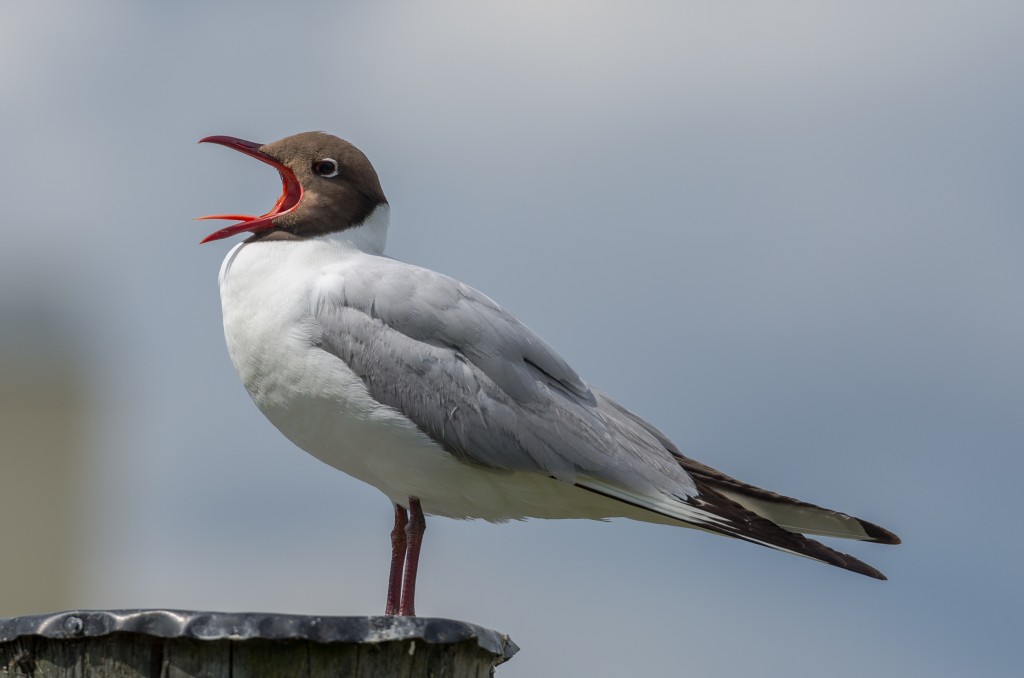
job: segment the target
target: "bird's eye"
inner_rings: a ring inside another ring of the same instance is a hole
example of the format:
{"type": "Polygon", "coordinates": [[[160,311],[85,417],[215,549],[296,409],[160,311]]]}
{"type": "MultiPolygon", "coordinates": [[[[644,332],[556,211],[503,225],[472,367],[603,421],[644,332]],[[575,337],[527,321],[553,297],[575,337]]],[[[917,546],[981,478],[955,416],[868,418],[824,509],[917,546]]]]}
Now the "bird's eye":
{"type": "Polygon", "coordinates": [[[326,178],[332,178],[338,175],[338,170],[339,170],[337,161],[331,158],[325,158],[314,162],[312,167],[315,173],[326,178]]]}

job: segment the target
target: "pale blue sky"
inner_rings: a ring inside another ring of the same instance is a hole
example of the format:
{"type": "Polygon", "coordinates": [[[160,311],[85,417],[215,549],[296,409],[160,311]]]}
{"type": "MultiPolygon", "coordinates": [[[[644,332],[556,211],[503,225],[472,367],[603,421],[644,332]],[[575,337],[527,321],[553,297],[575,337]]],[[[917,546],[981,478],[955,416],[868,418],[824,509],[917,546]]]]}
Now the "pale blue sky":
{"type": "Polygon", "coordinates": [[[884,583],[707,534],[632,523],[534,522],[508,526],[429,520],[417,602],[422,615],[461,618],[509,633],[523,650],[499,675],[902,676],[1010,675],[1019,668],[1022,548],[1017,488],[1024,471],[1024,231],[1022,227],[1024,6],[1015,2],[767,3],[756,8],[694,3],[346,3],[157,3],[32,1],[8,8],[0,28],[0,171],[7,237],[0,251],[0,307],[17,333],[16,308],[43,308],[65,335],[57,344],[85,363],[99,410],[95,463],[88,477],[81,593],[67,607],[163,607],[377,615],[383,607],[391,514],[385,497],[294,449],[253,407],[230,366],[221,335],[216,273],[229,244],[196,245],[212,226],[190,220],[207,212],[264,212],[278,195],[278,177],[263,165],[194,141],[213,133],[264,141],[319,128],[353,140],[375,163],[394,211],[389,254],[459,277],[498,300],[549,340],[589,380],[665,430],[689,454],[757,484],[872,519],[904,537],[901,548],[840,544],[890,575],[884,583]]]}

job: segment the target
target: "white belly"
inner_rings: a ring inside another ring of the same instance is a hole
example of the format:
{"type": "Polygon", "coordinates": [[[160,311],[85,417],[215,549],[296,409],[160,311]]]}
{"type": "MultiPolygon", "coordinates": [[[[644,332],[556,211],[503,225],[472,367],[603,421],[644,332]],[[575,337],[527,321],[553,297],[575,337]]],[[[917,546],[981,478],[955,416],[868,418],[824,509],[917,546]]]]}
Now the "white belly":
{"type": "Polygon", "coordinates": [[[234,365],[253,400],[268,419],[295,444],[322,461],[381,490],[393,503],[406,505],[409,497],[419,497],[425,512],[457,518],[480,518],[492,521],[527,518],[602,518],[626,515],[643,520],[657,519],[654,515],[538,474],[497,470],[461,462],[429,438],[405,416],[373,399],[358,376],[340,359],[314,345],[319,329],[309,310],[309,297],[316,268],[310,261],[290,261],[302,255],[301,243],[261,243],[237,246],[227,257],[221,272],[221,290],[227,346],[234,365]],[[294,275],[295,271],[310,271],[309,280],[294,275]]]}

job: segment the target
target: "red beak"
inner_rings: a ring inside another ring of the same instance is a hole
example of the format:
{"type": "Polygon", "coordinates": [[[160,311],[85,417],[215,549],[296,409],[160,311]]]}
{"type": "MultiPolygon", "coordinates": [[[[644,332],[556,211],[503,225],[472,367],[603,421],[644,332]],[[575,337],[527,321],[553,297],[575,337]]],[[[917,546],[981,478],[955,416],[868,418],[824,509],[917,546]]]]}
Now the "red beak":
{"type": "Polygon", "coordinates": [[[279,161],[260,151],[263,145],[228,136],[210,136],[202,139],[198,143],[214,143],[228,147],[255,158],[276,168],[279,172],[282,180],[283,190],[274,207],[267,213],[259,217],[246,215],[213,215],[198,217],[199,220],[216,219],[236,220],[240,222],[217,231],[205,237],[200,244],[226,238],[242,232],[257,232],[274,228],[273,220],[291,211],[298,205],[303,193],[302,187],[291,169],[279,161]]]}

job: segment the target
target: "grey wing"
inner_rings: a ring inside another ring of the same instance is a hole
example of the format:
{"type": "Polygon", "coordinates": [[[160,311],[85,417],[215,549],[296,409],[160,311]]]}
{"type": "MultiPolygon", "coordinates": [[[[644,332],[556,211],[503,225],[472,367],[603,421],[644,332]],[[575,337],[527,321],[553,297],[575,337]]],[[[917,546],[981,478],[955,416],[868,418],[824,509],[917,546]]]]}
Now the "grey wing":
{"type": "Polygon", "coordinates": [[[376,400],[400,411],[446,450],[465,461],[499,469],[540,472],[567,482],[586,482],[587,478],[644,494],[656,491],[683,499],[697,494],[694,482],[657,436],[599,399],[562,358],[532,331],[480,292],[438,273],[380,258],[372,266],[326,273],[318,282],[312,311],[319,326],[319,346],[342,360],[356,373],[376,400]]]}
{"type": "MultiPolygon", "coordinates": [[[[876,578],[885,577],[870,565],[785,529],[757,511],[768,493],[774,505],[795,501],[759,489],[752,498],[713,474],[713,469],[687,459],[663,434],[607,397],[590,389],[546,343],[484,295],[443,275],[378,258],[373,267],[325,272],[314,291],[311,311],[318,324],[318,345],[342,360],[358,375],[376,400],[401,412],[446,450],[466,462],[501,469],[539,472],[706,530],[804,556],[876,578]]],[[[858,520],[862,533],[879,542],[877,528],[858,520]]],[[[827,514],[832,523],[836,513],[799,503],[827,514]]]]}

